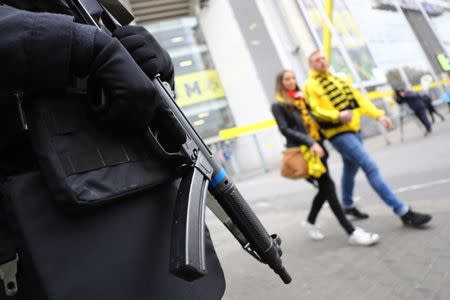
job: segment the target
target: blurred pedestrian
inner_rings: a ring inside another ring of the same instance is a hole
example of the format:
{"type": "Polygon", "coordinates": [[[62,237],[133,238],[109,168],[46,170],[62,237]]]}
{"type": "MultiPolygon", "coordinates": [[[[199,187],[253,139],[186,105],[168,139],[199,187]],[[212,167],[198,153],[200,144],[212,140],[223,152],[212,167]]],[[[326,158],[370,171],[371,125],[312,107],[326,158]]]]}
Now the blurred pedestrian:
{"type": "Polygon", "coordinates": [[[329,205],[339,222],[349,236],[349,243],[357,245],[362,245],[367,246],[376,243],[379,239],[378,234],[366,232],[362,229],[354,227],[346,218],[339,203],[334,183],[329,174],[326,162],[328,155],[321,141],[322,141],[318,126],[315,122],[309,115],[306,108],[306,103],[298,87],[295,76],[291,71],[286,70],[279,73],[276,79],[276,102],[272,104],[272,111],[281,132],[285,137],[287,150],[290,150],[300,156],[301,147],[310,149],[309,153],[317,159],[316,163],[320,164],[314,173],[309,167],[309,181],[318,187],[318,192],[314,198],[312,204],[307,220],[303,222],[303,227],[311,238],[315,240],[322,240],[324,236],[316,225],[316,221],[318,214],[326,200],[328,200],[329,205]]]}
{"type": "Polygon", "coordinates": [[[426,107],[429,113],[433,124],[435,123],[435,121],[434,114],[436,114],[442,121],[446,121],[445,120],[444,116],[439,113],[436,109],[432,102],[432,98],[428,95],[427,94],[424,94],[420,95],[425,104],[426,107]]]}
{"type": "Polygon", "coordinates": [[[400,104],[407,104],[414,113],[419,120],[424,126],[426,130],[425,136],[429,136],[432,132],[432,126],[430,123],[426,114],[426,110],[427,108],[423,100],[419,94],[412,91],[407,91],[404,89],[395,89],[395,100],[400,104]]]}
{"type": "Polygon", "coordinates": [[[440,101],[443,103],[447,103],[449,108],[449,111],[448,111],[450,114],[450,93],[446,92],[444,92],[440,97],[440,101]]]}
{"type": "Polygon", "coordinates": [[[343,203],[346,213],[359,218],[368,218],[368,215],[363,213],[356,208],[353,199],[354,184],[357,171],[362,168],[372,187],[386,204],[399,216],[405,225],[419,226],[431,221],[431,215],[413,212],[405,203],[398,198],[384,180],[377,165],[363,145],[360,130],[360,119],[363,114],[371,117],[387,128],[392,128],[391,120],[379,109],[348,82],[335,76],[329,72],[329,64],[322,51],[316,50],[309,56],[310,74],[304,86],[304,94],[312,115],[318,122],[321,128],[321,133],[329,140],[342,157],[344,165],[342,180],[343,203]]]}

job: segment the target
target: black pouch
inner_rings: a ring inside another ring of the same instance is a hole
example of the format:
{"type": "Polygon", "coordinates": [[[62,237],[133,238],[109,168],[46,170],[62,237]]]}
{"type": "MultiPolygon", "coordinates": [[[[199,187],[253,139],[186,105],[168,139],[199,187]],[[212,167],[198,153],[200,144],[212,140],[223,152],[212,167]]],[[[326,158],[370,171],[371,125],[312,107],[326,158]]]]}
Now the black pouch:
{"type": "Polygon", "coordinates": [[[194,282],[189,282],[182,280],[170,273],[169,266],[173,213],[180,181],[167,182],[142,193],[130,195],[126,201],[119,201],[96,210],[91,210],[84,214],[65,214],[55,202],[53,195],[41,173],[32,172],[10,177],[0,185],[0,193],[8,209],[9,220],[15,229],[19,259],[19,267],[17,275],[18,293],[16,297],[6,297],[0,286],[0,300],[182,300],[186,299],[213,300],[221,299],[225,288],[223,273],[207,230],[205,234],[205,250],[208,275],[194,282]]]}
{"type": "Polygon", "coordinates": [[[92,111],[87,94],[70,93],[56,96],[34,97],[26,108],[32,143],[45,179],[57,202],[67,208],[75,208],[95,206],[126,197],[131,194],[150,189],[169,180],[174,177],[174,170],[173,163],[163,159],[151,151],[150,146],[145,141],[143,132],[131,132],[113,124],[100,121],[92,111]]]}

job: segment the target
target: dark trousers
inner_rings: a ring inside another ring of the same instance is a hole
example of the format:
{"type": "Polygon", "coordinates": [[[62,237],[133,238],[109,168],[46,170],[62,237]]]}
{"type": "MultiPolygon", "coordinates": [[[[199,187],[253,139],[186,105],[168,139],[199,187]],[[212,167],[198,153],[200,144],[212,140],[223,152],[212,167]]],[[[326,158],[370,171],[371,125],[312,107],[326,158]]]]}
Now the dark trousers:
{"type": "Polygon", "coordinates": [[[445,120],[444,116],[439,113],[435,108],[433,105],[427,105],[427,108],[431,118],[432,123],[435,123],[434,113],[435,114],[443,121],[445,120]]]}
{"type": "Polygon", "coordinates": [[[334,183],[330,176],[327,172],[318,179],[317,180],[319,190],[313,200],[311,209],[307,221],[312,224],[315,224],[318,215],[325,201],[328,200],[329,205],[331,209],[341,225],[344,229],[349,235],[353,233],[354,229],[353,225],[348,221],[344,214],[340,204],[338,200],[334,183]]]}
{"type": "Polygon", "coordinates": [[[425,127],[428,133],[432,131],[431,123],[429,121],[427,116],[426,115],[426,110],[424,109],[422,110],[418,110],[414,112],[417,117],[425,127]]]}

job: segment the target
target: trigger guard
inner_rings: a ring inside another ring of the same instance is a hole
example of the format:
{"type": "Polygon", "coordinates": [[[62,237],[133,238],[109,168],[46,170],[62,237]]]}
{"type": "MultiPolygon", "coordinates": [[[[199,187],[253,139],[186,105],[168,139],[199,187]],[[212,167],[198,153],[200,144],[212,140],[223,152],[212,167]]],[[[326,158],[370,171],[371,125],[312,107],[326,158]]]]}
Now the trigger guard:
{"type": "Polygon", "coordinates": [[[169,152],[159,143],[158,138],[158,131],[154,134],[150,127],[147,127],[146,133],[146,137],[147,139],[150,143],[155,152],[164,158],[173,159],[177,159],[185,156],[180,152],[169,152]]]}

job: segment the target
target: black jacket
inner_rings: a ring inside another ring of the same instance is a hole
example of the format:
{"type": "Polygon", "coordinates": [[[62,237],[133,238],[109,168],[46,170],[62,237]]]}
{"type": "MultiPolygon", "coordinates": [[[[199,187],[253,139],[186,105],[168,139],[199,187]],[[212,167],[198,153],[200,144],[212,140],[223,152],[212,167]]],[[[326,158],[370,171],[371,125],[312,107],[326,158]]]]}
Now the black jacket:
{"type": "MultiPolygon", "coordinates": [[[[85,32],[78,32],[68,11],[60,11],[66,15],[42,13],[37,14],[0,5],[0,85],[0,175],[8,178],[0,184],[0,223],[5,221],[3,212],[7,211],[8,219],[13,222],[16,229],[18,250],[21,256],[18,278],[19,295],[10,299],[43,300],[83,300],[106,299],[110,300],[137,299],[197,299],[212,300],[221,298],[225,288],[224,276],[208,233],[205,237],[208,275],[194,282],[186,282],[172,275],[169,270],[170,237],[178,182],[169,183],[119,202],[82,215],[64,215],[56,204],[36,162],[27,131],[23,130],[14,93],[23,90],[27,96],[24,101],[33,101],[33,95],[45,96],[60,93],[60,101],[65,102],[64,93],[74,87],[70,64],[73,47],[80,44],[87,53],[93,49],[93,39],[88,28],[85,32]]],[[[5,299],[2,291],[3,283],[0,288],[0,299],[5,299]]],[[[33,4],[34,0],[20,2],[33,4]]],[[[42,0],[42,4],[52,1],[42,0]]],[[[53,1],[60,4],[65,2],[53,1]]]]}
{"type": "Polygon", "coordinates": [[[291,108],[284,104],[276,102],[278,103],[273,103],[271,108],[279,129],[286,139],[286,147],[296,147],[302,145],[306,145],[310,147],[316,142],[308,135],[302,119],[301,112],[297,109],[291,108]]]}
{"type": "MultiPolygon", "coordinates": [[[[73,17],[67,15],[45,14],[35,14],[5,6],[0,6],[0,26],[1,30],[0,43],[0,57],[2,64],[0,71],[0,155],[0,172],[7,174],[22,172],[35,166],[33,156],[27,134],[23,129],[18,109],[17,100],[14,94],[18,91],[48,91],[62,89],[68,86],[70,81],[70,60],[72,48],[72,42],[75,35],[73,17]],[[54,28],[61,29],[55,33],[54,28]]],[[[86,51],[92,51],[94,31],[92,29],[92,44],[86,44],[86,51]]]]}
{"type": "Polygon", "coordinates": [[[426,108],[425,104],[421,96],[417,93],[411,91],[407,91],[404,96],[400,96],[397,98],[397,102],[401,104],[405,103],[415,112],[419,112],[425,110],[426,108]]]}
{"type": "Polygon", "coordinates": [[[427,109],[433,109],[433,107],[434,107],[432,98],[428,95],[426,94],[423,94],[419,95],[423,101],[427,109]]]}

